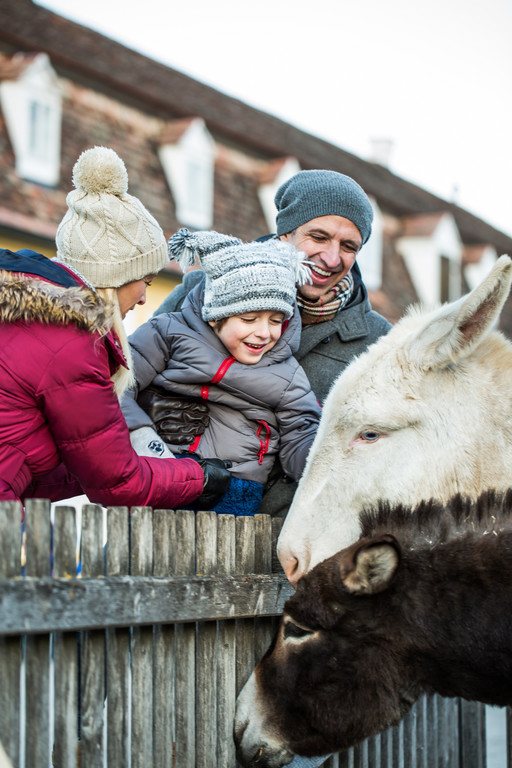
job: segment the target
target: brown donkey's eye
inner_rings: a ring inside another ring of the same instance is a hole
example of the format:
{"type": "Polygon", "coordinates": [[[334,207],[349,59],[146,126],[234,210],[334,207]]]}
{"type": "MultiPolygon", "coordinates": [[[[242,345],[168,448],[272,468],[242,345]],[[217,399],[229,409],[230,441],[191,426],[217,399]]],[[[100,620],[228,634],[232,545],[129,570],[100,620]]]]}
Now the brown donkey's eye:
{"type": "Polygon", "coordinates": [[[291,622],[286,622],[284,630],[284,639],[293,638],[303,638],[309,635],[315,634],[312,631],[305,629],[291,622]]]}

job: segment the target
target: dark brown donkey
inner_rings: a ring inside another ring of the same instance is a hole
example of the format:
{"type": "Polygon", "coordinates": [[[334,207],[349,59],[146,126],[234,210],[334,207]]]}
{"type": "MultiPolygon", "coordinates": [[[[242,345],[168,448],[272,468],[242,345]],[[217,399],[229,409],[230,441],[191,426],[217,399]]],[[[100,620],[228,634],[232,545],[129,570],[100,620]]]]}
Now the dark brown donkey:
{"type": "Polygon", "coordinates": [[[235,730],[239,761],[245,766],[280,768],[297,755],[314,756],[345,749],[398,722],[422,692],[459,697],[499,705],[512,705],[512,490],[504,498],[485,493],[475,504],[456,498],[446,507],[424,502],[417,509],[385,508],[362,515],[362,537],[358,542],[319,564],[299,581],[296,593],[287,601],[275,640],[238,697],[235,730]]]}

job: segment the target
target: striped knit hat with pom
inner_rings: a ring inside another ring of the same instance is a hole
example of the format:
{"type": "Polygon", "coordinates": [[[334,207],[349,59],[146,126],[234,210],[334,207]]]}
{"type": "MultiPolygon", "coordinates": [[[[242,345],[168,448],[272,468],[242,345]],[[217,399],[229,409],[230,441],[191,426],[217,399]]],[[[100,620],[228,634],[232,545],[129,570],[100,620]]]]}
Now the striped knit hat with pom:
{"type": "Polygon", "coordinates": [[[180,265],[184,271],[189,266],[194,265],[196,256],[206,276],[205,290],[202,317],[204,321],[215,320],[248,312],[263,310],[281,311],[288,318],[293,315],[296,296],[296,285],[310,281],[310,269],[304,261],[304,255],[288,243],[273,238],[262,242],[246,243],[235,237],[211,231],[191,232],[183,227],[169,239],[169,253],[180,265]]]}
{"type": "Polygon", "coordinates": [[[158,272],[168,261],[166,240],[161,227],[138,199],[128,194],[128,178],[126,168],[120,157],[111,148],[95,147],[82,153],[75,164],[73,171],[73,183],[76,189],[70,192],[67,197],[68,210],[59,226],[56,237],[57,259],[73,268],[97,288],[116,288],[127,283],[158,272]]]}

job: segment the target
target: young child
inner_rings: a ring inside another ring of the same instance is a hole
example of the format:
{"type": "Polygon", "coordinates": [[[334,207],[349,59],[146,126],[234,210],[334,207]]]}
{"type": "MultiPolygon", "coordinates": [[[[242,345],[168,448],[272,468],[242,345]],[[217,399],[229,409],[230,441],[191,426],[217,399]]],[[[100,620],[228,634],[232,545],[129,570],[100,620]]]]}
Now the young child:
{"type": "MultiPolygon", "coordinates": [[[[172,395],[199,398],[208,402],[209,424],[201,435],[188,437],[188,447],[177,440],[167,447],[175,454],[196,455],[201,458],[214,457],[230,462],[232,478],[227,491],[214,508],[217,513],[252,515],[258,511],[264,486],[277,455],[286,474],[295,480],[300,477],[319,422],[320,408],[306,375],[293,356],[299,344],[301,325],[295,299],[297,284],[309,279],[309,269],[303,261],[303,255],[287,243],[276,240],[244,243],[237,238],[213,232],[192,232],[182,228],[169,239],[169,253],[184,269],[194,264],[196,256],[204,273],[203,279],[189,294],[180,312],[158,315],[139,327],[130,337],[136,386],[123,398],[122,407],[136,450],[138,438],[159,450],[159,439],[150,417],[137,402],[140,393],[152,384],[172,395]]],[[[183,416],[184,434],[188,434],[185,410],[183,416]]],[[[161,455],[172,455],[165,449],[161,455]]]]}

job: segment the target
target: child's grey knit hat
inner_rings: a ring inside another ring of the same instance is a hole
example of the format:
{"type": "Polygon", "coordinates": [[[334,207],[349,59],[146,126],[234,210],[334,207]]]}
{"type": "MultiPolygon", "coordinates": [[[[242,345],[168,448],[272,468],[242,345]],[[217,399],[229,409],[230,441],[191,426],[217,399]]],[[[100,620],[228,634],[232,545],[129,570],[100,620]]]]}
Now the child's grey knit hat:
{"type": "Polygon", "coordinates": [[[211,231],[191,232],[183,227],[168,240],[169,255],[179,263],[183,270],[194,264],[197,257],[206,277],[202,320],[208,321],[259,310],[282,311],[287,319],[293,315],[296,297],[296,285],[310,280],[310,269],[304,261],[304,255],[289,244],[274,238],[264,241],[246,243],[235,237],[211,231]]]}
{"type": "Polygon", "coordinates": [[[280,186],[275,196],[274,201],[278,211],[276,219],[277,235],[285,235],[303,224],[315,218],[328,215],[336,215],[346,218],[354,223],[361,233],[363,244],[370,238],[373,215],[373,211],[369,198],[359,184],[350,177],[334,171],[326,170],[304,170],[294,175],[280,186]]]}
{"type": "Polygon", "coordinates": [[[75,269],[96,288],[115,288],[158,272],[169,261],[165,236],[158,223],[137,198],[128,194],[128,177],[124,163],[114,150],[104,147],[94,147],[83,152],[73,167],[73,183],[76,188],[67,195],[68,210],[60,224],[56,234],[57,259],[75,269]]]}

